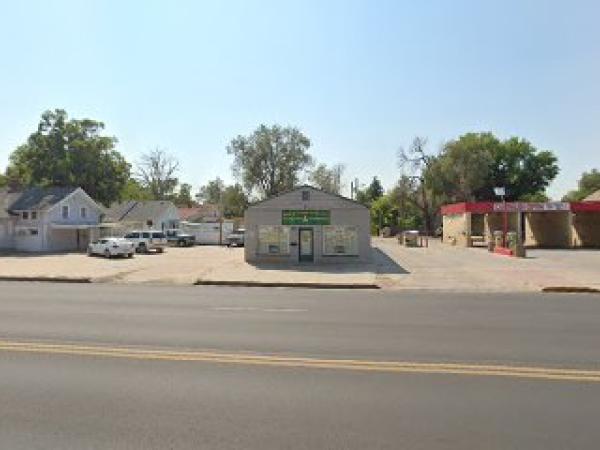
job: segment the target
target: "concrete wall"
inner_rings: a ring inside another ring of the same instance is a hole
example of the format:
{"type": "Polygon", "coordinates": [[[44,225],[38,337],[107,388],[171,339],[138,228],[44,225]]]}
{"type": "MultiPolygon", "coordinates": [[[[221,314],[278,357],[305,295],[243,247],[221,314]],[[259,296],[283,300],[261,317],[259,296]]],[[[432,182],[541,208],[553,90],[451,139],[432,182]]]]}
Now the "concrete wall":
{"type": "Polygon", "coordinates": [[[454,243],[459,246],[470,246],[471,226],[471,213],[463,213],[459,214],[447,215],[443,216],[443,242],[450,244],[454,243]]]}
{"type": "Polygon", "coordinates": [[[562,211],[558,212],[534,212],[525,214],[525,245],[528,247],[563,248],[569,248],[571,245],[571,230],[570,217],[571,213],[567,211],[562,211]]]}
{"type": "Polygon", "coordinates": [[[246,230],[245,237],[245,260],[249,262],[290,263],[297,263],[299,259],[299,228],[312,228],[314,243],[314,263],[325,263],[365,262],[370,260],[371,253],[370,222],[370,214],[368,209],[352,201],[315,190],[310,189],[310,199],[302,202],[301,189],[289,193],[261,203],[247,209],[244,220],[246,230]],[[282,225],[282,213],[283,209],[302,210],[330,210],[331,225],[348,226],[355,226],[358,231],[358,256],[331,256],[323,255],[323,227],[319,225],[290,226],[290,250],[289,255],[258,255],[258,231],[259,225],[282,225]]]}
{"type": "Polygon", "coordinates": [[[580,212],[573,214],[572,221],[573,232],[572,237],[574,247],[600,248],[600,213],[594,212],[580,212]]]}

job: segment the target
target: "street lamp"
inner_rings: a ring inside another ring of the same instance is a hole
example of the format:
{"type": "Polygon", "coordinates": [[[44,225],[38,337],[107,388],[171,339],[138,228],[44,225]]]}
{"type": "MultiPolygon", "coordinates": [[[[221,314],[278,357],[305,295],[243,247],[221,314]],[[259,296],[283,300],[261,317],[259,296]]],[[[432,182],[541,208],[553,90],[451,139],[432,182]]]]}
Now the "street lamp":
{"type": "Polygon", "coordinates": [[[503,206],[503,247],[506,247],[506,238],[508,230],[508,221],[507,206],[505,198],[506,196],[506,187],[495,187],[494,190],[495,195],[502,198],[503,206]]]}

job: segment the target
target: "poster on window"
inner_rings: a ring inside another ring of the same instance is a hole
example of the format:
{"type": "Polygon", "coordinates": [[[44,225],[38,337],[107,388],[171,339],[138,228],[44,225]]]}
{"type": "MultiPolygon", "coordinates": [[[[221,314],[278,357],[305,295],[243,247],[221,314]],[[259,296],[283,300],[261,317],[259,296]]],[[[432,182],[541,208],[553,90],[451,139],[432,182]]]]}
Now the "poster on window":
{"type": "Polygon", "coordinates": [[[260,226],[258,236],[259,243],[258,250],[260,254],[283,255],[289,254],[289,227],[279,226],[260,226]]]}
{"type": "Polygon", "coordinates": [[[358,255],[358,233],[356,227],[340,226],[323,226],[323,254],[331,256],[334,255],[358,255]]]}

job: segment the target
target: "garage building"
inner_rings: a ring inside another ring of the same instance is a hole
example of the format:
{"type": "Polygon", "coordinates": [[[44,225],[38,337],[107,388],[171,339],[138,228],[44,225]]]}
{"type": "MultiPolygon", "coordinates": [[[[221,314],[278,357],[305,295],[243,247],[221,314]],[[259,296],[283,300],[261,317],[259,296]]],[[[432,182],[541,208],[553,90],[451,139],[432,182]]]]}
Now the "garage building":
{"type": "Polygon", "coordinates": [[[302,186],[294,190],[268,199],[249,207],[245,214],[245,261],[250,262],[289,263],[348,263],[365,262],[369,260],[371,251],[370,232],[370,212],[365,206],[348,198],[328,193],[310,186],[302,186]]]}
{"type": "Polygon", "coordinates": [[[461,203],[442,206],[443,226],[443,242],[464,246],[485,245],[492,240],[493,232],[504,229],[505,209],[507,218],[507,231],[517,232],[521,236],[526,247],[549,248],[600,248],[600,201],[586,201],[582,202],[557,202],[535,203],[521,202],[495,203],[491,202],[461,203]]]}

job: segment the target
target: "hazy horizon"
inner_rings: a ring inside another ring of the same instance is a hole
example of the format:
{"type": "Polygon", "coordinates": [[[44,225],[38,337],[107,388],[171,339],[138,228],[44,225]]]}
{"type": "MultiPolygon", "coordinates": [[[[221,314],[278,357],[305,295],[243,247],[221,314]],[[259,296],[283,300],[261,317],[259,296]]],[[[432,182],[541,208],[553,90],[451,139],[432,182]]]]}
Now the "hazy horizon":
{"type": "Polygon", "coordinates": [[[388,1],[279,2],[238,0],[225,3],[176,2],[176,6],[159,2],[6,2],[0,21],[2,68],[0,75],[0,170],[6,166],[9,154],[34,131],[44,109],[64,108],[72,118],[92,118],[106,123],[106,133],[119,139],[118,148],[132,164],[144,153],[156,147],[166,148],[181,161],[180,180],[198,187],[217,176],[233,182],[226,146],[235,135],[251,133],[260,123],[290,125],[300,128],[312,141],[311,154],[321,163],[346,165],[345,184],[356,178],[366,185],[375,174],[389,190],[400,176],[395,156],[400,146],[408,146],[415,135],[428,138],[430,151],[437,151],[441,144],[466,132],[492,131],[499,137],[520,136],[532,142],[539,150],[552,150],[558,156],[561,172],[547,193],[556,200],[575,187],[581,173],[599,167],[600,118],[600,32],[595,22],[600,13],[600,4],[588,0],[552,5],[542,1],[404,3],[388,1]]]}

